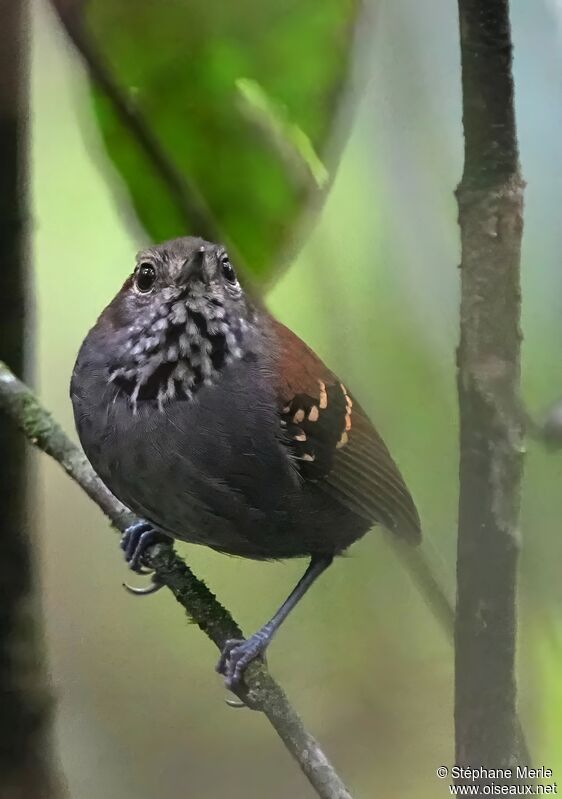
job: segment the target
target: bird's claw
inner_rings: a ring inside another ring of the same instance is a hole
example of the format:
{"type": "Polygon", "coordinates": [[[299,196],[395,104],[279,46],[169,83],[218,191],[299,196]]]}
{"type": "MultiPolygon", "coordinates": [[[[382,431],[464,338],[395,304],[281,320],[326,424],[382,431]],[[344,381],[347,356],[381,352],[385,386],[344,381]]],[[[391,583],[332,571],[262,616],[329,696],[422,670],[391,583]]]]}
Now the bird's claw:
{"type": "Polygon", "coordinates": [[[161,541],[168,541],[167,537],[155,529],[150,523],[143,521],[138,521],[129,526],[122,535],[120,545],[124,552],[127,563],[130,569],[140,574],[151,574],[151,572],[143,569],[141,564],[142,558],[148,547],[161,541]]]}
{"type": "Polygon", "coordinates": [[[225,703],[230,707],[236,709],[241,709],[248,708],[248,705],[244,702],[240,700],[236,699],[226,698],[225,703]]]}
{"type": "Polygon", "coordinates": [[[248,639],[231,639],[227,640],[223,648],[218,662],[216,667],[216,671],[225,677],[225,686],[231,690],[238,687],[243,678],[247,666],[255,659],[263,656],[264,651],[268,643],[268,640],[256,634],[248,639]]]}
{"type": "MultiPolygon", "coordinates": [[[[147,586],[141,587],[133,586],[125,582],[124,581],[123,586],[127,592],[135,596],[144,596],[153,594],[162,588],[164,584],[157,579],[155,574],[153,572],[151,582],[147,586]]],[[[145,570],[143,573],[147,573],[145,570]]]]}
{"type": "Polygon", "coordinates": [[[124,588],[130,593],[137,596],[144,596],[152,594],[159,590],[164,585],[157,578],[152,570],[145,569],[142,565],[142,558],[148,547],[161,541],[168,541],[167,537],[156,530],[150,523],[143,521],[138,521],[128,527],[124,532],[121,538],[120,544],[129,568],[139,575],[152,575],[151,583],[144,587],[138,587],[123,583],[124,588]]]}

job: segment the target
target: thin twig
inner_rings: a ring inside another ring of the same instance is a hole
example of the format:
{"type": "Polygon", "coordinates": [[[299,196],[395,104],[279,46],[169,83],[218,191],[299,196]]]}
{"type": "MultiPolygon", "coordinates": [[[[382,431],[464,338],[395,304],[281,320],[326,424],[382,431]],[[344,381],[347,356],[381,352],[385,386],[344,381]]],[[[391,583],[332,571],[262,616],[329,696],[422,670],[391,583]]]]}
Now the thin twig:
{"type": "MultiPolygon", "coordinates": [[[[414,548],[393,537],[389,539],[394,551],[427,604],[429,609],[450,643],[454,645],[455,627],[455,608],[450,592],[447,587],[448,583],[445,564],[439,552],[426,533],[422,546],[414,548]]],[[[523,728],[520,719],[516,717],[516,748],[522,763],[531,763],[531,758],[523,728]]]]}
{"type": "MultiPolygon", "coordinates": [[[[56,460],[71,478],[76,481],[106,515],[117,529],[122,531],[137,519],[109,491],[95,473],[84,455],[70,440],[56,421],[41,405],[31,390],[0,362],[0,409],[7,413],[23,433],[33,444],[56,460]]],[[[283,690],[274,680],[263,663],[253,662],[245,674],[246,685],[236,691],[241,700],[251,708],[263,712],[299,765],[321,799],[352,799],[343,782],[312,735],[305,728],[302,721],[289,702],[283,690]]],[[[155,571],[156,578],[168,587],[186,611],[190,619],[221,649],[228,638],[240,638],[243,634],[229,612],[222,606],[204,583],[198,579],[170,545],[156,544],[147,554],[147,562],[155,571]]]]}

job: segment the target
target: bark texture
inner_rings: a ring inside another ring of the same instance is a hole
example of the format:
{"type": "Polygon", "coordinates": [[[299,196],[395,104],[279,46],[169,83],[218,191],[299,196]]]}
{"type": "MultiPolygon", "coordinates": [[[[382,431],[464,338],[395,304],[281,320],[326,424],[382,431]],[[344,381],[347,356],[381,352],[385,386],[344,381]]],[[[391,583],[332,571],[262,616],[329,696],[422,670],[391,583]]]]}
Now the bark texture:
{"type": "Polygon", "coordinates": [[[458,389],[460,416],[460,484],[457,583],[455,709],[456,763],[468,767],[509,768],[526,758],[516,715],[516,685],[515,674],[517,565],[520,543],[518,525],[523,449],[522,420],[518,402],[520,371],[520,254],[523,220],[523,183],[520,173],[515,121],[511,37],[508,0],[459,0],[465,152],[465,169],[457,192],[462,246],[460,344],[458,351],[458,389]]]}
{"type": "MultiPolygon", "coordinates": [[[[50,749],[51,702],[47,688],[41,633],[29,534],[29,522],[25,510],[26,466],[24,442],[8,418],[2,415],[0,419],[0,701],[0,799],[53,799],[60,796],[58,781],[53,770],[50,749]]],[[[28,50],[28,5],[26,0],[0,0],[0,354],[19,375],[23,373],[27,313],[25,288],[27,200],[26,185],[28,50]]]]}

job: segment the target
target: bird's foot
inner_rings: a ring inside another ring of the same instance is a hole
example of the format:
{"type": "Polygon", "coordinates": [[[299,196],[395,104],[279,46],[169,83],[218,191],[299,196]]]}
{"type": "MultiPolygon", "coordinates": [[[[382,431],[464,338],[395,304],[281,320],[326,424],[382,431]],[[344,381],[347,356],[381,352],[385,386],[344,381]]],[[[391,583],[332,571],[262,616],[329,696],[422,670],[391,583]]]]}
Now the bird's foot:
{"type": "Polygon", "coordinates": [[[128,527],[122,535],[120,545],[124,552],[125,558],[130,569],[138,573],[145,574],[151,573],[142,569],[142,558],[148,547],[161,542],[169,542],[169,538],[155,529],[151,524],[145,521],[138,521],[128,527]]]}
{"type": "Polygon", "coordinates": [[[230,639],[226,641],[215,670],[224,676],[226,688],[233,689],[238,687],[243,678],[247,666],[255,659],[263,656],[269,642],[269,636],[259,632],[246,639],[230,639]]]}
{"type": "Polygon", "coordinates": [[[131,569],[139,574],[152,574],[152,579],[148,586],[142,587],[137,587],[124,583],[125,590],[134,595],[148,595],[156,592],[163,586],[154,573],[141,567],[142,557],[148,547],[159,542],[168,542],[168,538],[156,530],[150,523],[143,521],[138,521],[127,528],[123,533],[120,544],[124,552],[126,561],[131,569]]]}

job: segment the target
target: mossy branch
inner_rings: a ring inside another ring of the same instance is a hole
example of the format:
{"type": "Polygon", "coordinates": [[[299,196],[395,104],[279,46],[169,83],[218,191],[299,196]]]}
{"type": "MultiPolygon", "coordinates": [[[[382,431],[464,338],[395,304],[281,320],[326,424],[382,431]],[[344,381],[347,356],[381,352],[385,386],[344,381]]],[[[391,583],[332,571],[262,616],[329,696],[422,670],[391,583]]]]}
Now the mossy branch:
{"type": "MultiPolygon", "coordinates": [[[[95,473],[84,455],[68,437],[50,413],[44,409],[33,392],[10,371],[7,366],[0,362],[0,409],[7,413],[30,442],[57,461],[67,473],[103,511],[116,529],[122,532],[137,518],[114,497],[95,473]]],[[[237,691],[237,695],[248,707],[262,712],[268,719],[298,764],[321,799],[353,799],[343,782],[312,735],[307,731],[283,690],[271,676],[262,662],[253,662],[245,673],[245,683],[237,691]]],[[[170,545],[159,543],[147,551],[146,562],[155,571],[155,578],[168,587],[191,620],[221,649],[229,638],[242,638],[242,632],[227,609],[221,605],[203,581],[196,577],[170,545]]]]}

